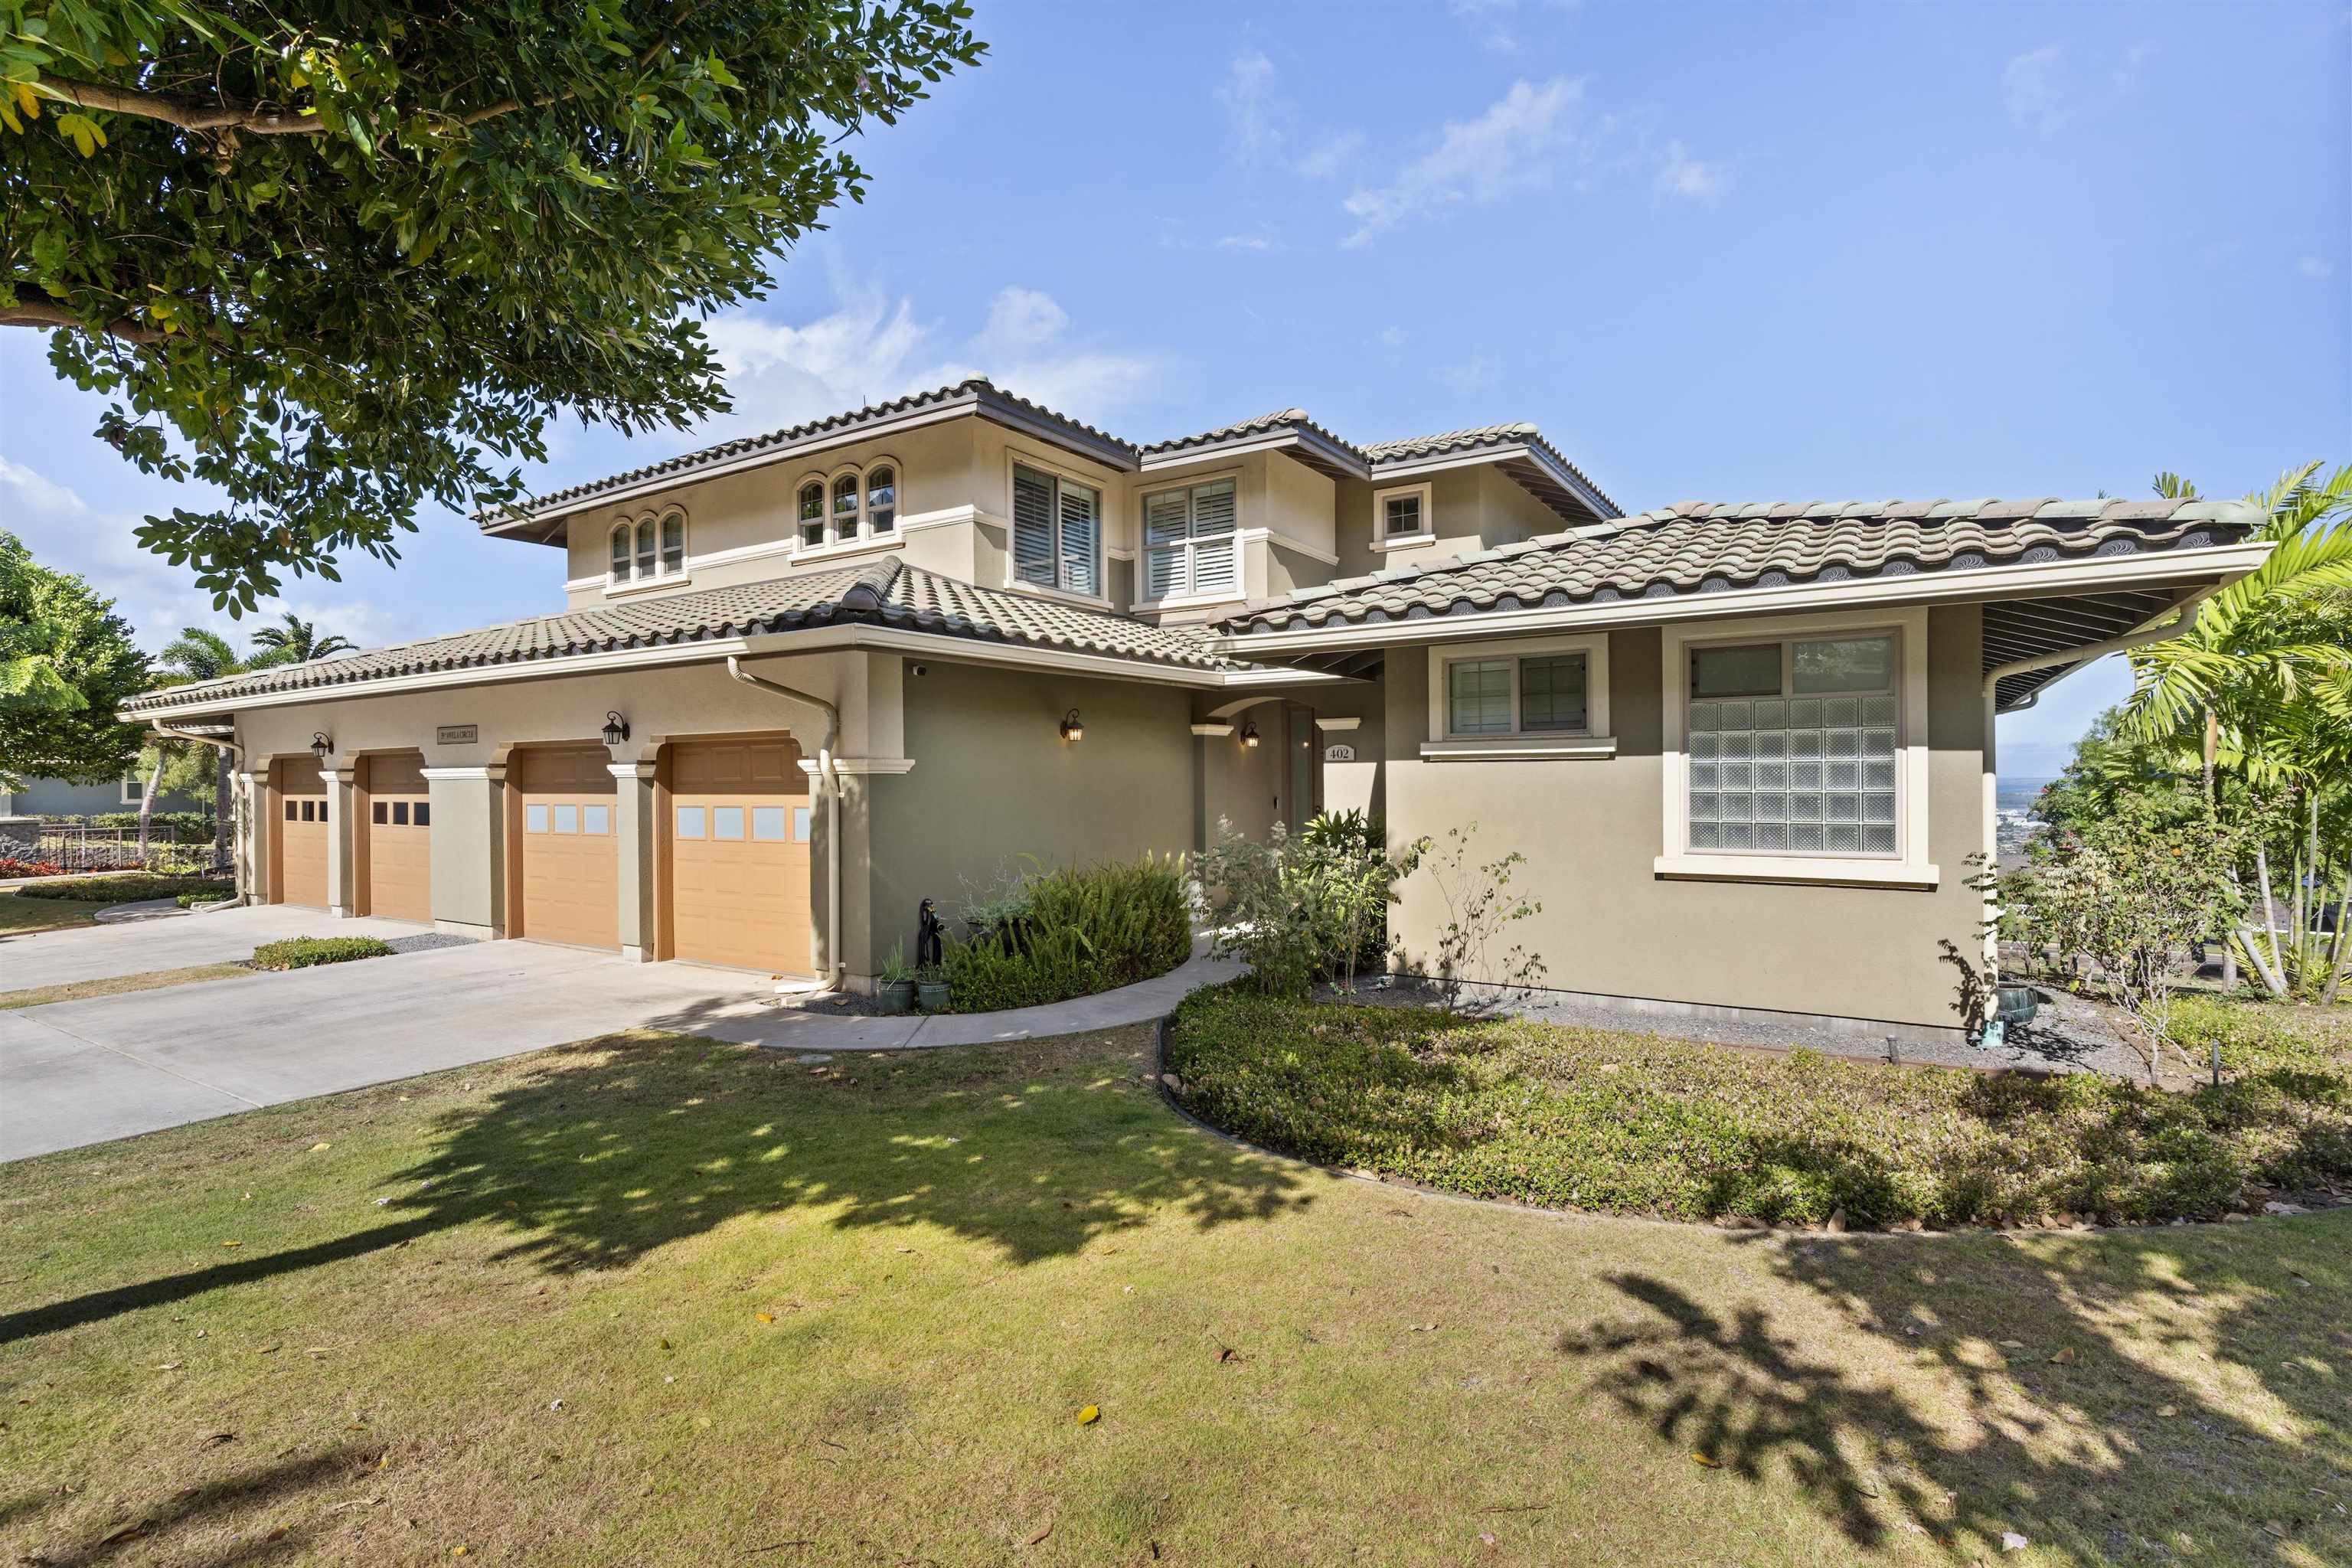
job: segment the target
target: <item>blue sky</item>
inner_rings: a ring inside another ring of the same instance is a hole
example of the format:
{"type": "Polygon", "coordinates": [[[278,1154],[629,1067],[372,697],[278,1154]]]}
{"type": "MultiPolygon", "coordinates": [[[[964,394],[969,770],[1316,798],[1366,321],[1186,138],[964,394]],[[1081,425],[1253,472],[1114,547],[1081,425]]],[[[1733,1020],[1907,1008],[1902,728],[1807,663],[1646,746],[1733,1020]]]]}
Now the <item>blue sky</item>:
{"type": "MultiPolygon", "coordinates": [[[[772,298],[711,325],[732,369],[738,414],[692,433],[625,441],[570,424],[555,435],[548,487],[982,370],[1016,391],[1139,439],[1155,438],[1297,403],[1356,440],[1529,417],[1628,510],[1675,500],[2142,494],[2156,469],[2177,468],[2218,496],[2244,493],[2298,461],[2352,453],[2352,8],[2336,4],[2137,5],[1642,5],[1460,0],[1452,5],[1087,6],[980,3],[988,60],[863,146],[873,194],[784,260],[772,298]]],[[[0,525],[115,594],[151,647],[185,624],[220,624],[180,574],[131,542],[135,518],[179,500],[89,438],[97,405],[49,376],[35,333],[0,332],[0,525]]],[[[293,583],[289,604],[371,644],[527,615],[560,602],[561,557],[428,515],[398,571],[352,562],[344,584],[293,583]]],[[[2086,719],[2127,688],[2119,668],[2079,674],[2002,730],[2005,773],[2053,773],[2086,719]]]]}

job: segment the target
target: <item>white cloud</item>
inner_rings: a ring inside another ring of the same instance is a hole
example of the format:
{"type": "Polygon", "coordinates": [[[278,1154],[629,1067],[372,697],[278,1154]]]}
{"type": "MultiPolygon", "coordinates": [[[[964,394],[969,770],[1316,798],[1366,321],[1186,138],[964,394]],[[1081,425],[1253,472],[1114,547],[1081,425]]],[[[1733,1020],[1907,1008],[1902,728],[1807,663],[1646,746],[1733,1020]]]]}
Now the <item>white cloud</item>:
{"type": "Polygon", "coordinates": [[[1498,356],[1490,353],[1477,355],[1466,361],[1444,368],[1439,372],[1439,379],[1456,395],[1467,395],[1493,384],[1498,377],[1501,367],[1498,356]]]}
{"type": "Polygon", "coordinates": [[[1338,178],[1362,146],[1365,139],[1361,131],[1351,130],[1327,135],[1292,163],[1293,171],[1304,179],[1321,181],[1338,178]]]}
{"type": "Polygon", "coordinates": [[[1387,184],[1359,187],[1341,205],[1358,225],[1342,244],[1363,246],[1383,231],[1459,205],[1485,205],[1548,182],[1584,91],[1581,81],[1559,77],[1538,87],[1522,79],[1473,121],[1446,123],[1435,148],[1404,164],[1387,184]]]}
{"type": "Polygon", "coordinates": [[[341,635],[364,647],[378,647],[420,635],[413,618],[327,587],[322,597],[308,592],[316,580],[301,579],[293,596],[264,602],[240,623],[212,608],[210,595],[194,587],[189,571],[142,548],[133,535],[142,517],[94,509],[79,493],[23,463],[0,456],[0,528],[17,534],[41,565],[83,576],[99,594],[115,600],[116,612],[131,625],[141,646],[154,653],[187,627],[209,628],[241,645],[250,631],[289,609],[317,625],[322,633],[341,635]]]}
{"type": "Polygon", "coordinates": [[[1693,200],[1708,200],[1720,192],[1725,180],[1720,166],[1706,163],[1689,156],[1679,140],[1668,142],[1656,180],[1658,189],[1672,195],[1693,200]]]}
{"type": "Polygon", "coordinates": [[[2303,279],[2315,281],[2324,280],[2332,276],[2335,269],[2331,262],[2316,255],[2306,254],[2300,257],[2296,263],[2296,270],[2303,279]]]}
{"type": "Polygon", "coordinates": [[[1276,93],[1276,67],[1263,51],[1245,49],[1236,54],[1229,64],[1225,81],[1216,91],[1216,99],[1224,110],[1238,160],[1247,167],[1272,161],[1285,141],[1284,123],[1290,110],[1276,93]]]}
{"type": "Polygon", "coordinates": [[[2115,108],[2137,90],[2144,64],[2154,52],[2154,45],[2140,42],[2126,49],[2104,71],[2078,69],[2064,44],[2054,43],[2011,57],[2004,67],[2002,85],[2005,106],[2011,119],[2046,135],[2090,120],[2115,108]]]}
{"type": "Polygon", "coordinates": [[[744,309],[712,318],[706,329],[725,364],[737,412],[727,419],[696,430],[694,446],[750,430],[774,429],[983,374],[1003,389],[1098,424],[1149,396],[1160,367],[1152,357],[1114,353],[1071,343],[1068,314],[1050,295],[1014,285],[994,295],[982,328],[961,343],[942,344],[938,329],[919,320],[910,299],[892,300],[877,288],[850,288],[833,310],[803,324],[775,322],[744,309]]]}

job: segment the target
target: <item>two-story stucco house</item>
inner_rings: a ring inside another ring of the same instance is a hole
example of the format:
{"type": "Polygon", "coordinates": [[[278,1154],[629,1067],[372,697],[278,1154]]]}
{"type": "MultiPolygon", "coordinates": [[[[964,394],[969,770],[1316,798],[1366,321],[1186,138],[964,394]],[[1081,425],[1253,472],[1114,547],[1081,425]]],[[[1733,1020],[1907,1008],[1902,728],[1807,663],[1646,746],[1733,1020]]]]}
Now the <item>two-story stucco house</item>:
{"type": "MultiPolygon", "coordinates": [[[[446,931],[569,943],[862,985],[915,931],[919,900],[956,904],[1023,855],[1053,864],[1201,847],[1224,818],[1249,833],[1347,806],[1381,811],[1398,839],[1475,822],[1484,858],[1517,848],[1544,912],[1513,931],[1548,960],[1549,984],[1600,995],[1931,1028],[1953,1025],[1954,980],[1937,942],[1979,940],[1967,858],[1990,844],[1991,720],[2111,642],[2142,632],[2260,561],[2254,510],[2235,502],[1952,501],[1680,507],[1628,517],[1526,424],[1359,447],[1294,409],[1158,445],[1134,445],[975,380],[580,485],[481,522],[489,534],[562,552],[565,608],[511,624],[142,696],[125,717],[224,738],[237,752],[243,881],[251,898],[431,921],[446,931]]],[[[1417,877],[1396,917],[1409,955],[1429,952],[1444,910],[1417,877]]]]}

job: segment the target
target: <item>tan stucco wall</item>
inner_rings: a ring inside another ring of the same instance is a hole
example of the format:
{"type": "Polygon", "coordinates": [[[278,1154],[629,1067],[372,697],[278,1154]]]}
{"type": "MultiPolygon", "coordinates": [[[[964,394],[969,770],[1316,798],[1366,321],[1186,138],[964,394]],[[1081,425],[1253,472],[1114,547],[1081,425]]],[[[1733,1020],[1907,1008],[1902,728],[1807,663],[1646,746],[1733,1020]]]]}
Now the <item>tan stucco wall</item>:
{"type": "Polygon", "coordinates": [[[1351,576],[1386,568],[1400,568],[1562,531],[1569,524],[1494,465],[1469,465],[1402,481],[1343,481],[1337,487],[1339,576],[1351,576]],[[1433,543],[1391,551],[1375,550],[1376,524],[1373,499],[1376,493],[1423,482],[1431,483],[1433,543]]]}
{"type": "Polygon", "coordinates": [[[924,661],[929,673],[917,676],[909,661],[903,688],[906,754],[916,761],[910,773],[868,780],[873,864],[871,913],[848,917],[850,967],[866,973],[898,943],[913,952],[919,901],[929,896],[950,915],[1006,872],[1060,866],[1191,848],[1193,816],[1190,694],[1181,689],[924,661]],[[1058,722],[1071,707],[1079,709],[1086,733],[1076,743],[1060,739],[1058,722]]]}
{"type": "MultiPolygon", "coordinates": [[[[1968,855],[1981,847],[1982,712],[1979,672],[1980,616],[1975,605],[1936,609],[1929,617],[1929,851],[1942,879],[1932,891],[1659,879],[1653,868],[1664,837],[1661,637],[1654,629],[1614,632],[1610,640],[1611,702],[1619,753],[1601,761],[1423,763],[1418,751],[1427,732],[1427,660],[1422,648],[1391,649],[1386,664],[1387,820],[1393,841],[1476,822],[1473,860],[1486,862],[1516,848],[1528,859],[1513,884],[1542,900],[1543,913],[1514,925],[1496,950],[1522,942],[1548,963],[1548,987],[1675,1002],[1811,1013],[1938,1027],[1956,1026],[1954,971],[1939,960],[1938,937],[1974,952],[1980,904],[1966,886],[1968,855]]],[[[1446,915],[1426,871],[1406,882],[1396,924],[1414,957],[1430,956],[1446,915]]]]}

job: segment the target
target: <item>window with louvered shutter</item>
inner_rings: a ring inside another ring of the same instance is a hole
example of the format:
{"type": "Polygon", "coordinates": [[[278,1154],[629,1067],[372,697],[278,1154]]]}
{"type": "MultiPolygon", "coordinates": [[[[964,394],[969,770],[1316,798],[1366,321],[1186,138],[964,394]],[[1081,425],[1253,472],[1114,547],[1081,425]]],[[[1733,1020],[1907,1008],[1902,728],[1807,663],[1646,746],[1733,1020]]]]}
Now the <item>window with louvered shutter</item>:
{"type": "Polygon", "coordinates": [[[1013,474],[1013,556],[1014,580],[1040,586],[1055,586],[1056,551],[1055,538],[1055,497],[1054,478],[1042,472],[1016,466],[1013,474]]]}
{"type": "Polygon", "coordinates": [[[1097,490],[1065,481],[1059,484],[1059,548],[1060,578],[1057,585],[1066,591],[1089,595],[1097,594],[1098,523],[1099,496],[1097,490]]]}
{"type": "Polygon", "coordinates": [[[1239,591],[1237,494],[1234,480],[1226,479],[1181,489],[1158,492],[1145,498],[1145,597],[1152,599],[1188,595],[1226,594],[1239,591]]]}

